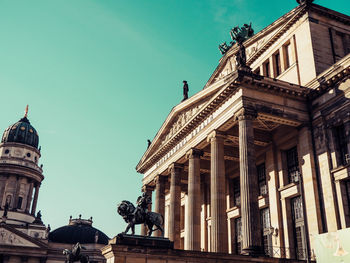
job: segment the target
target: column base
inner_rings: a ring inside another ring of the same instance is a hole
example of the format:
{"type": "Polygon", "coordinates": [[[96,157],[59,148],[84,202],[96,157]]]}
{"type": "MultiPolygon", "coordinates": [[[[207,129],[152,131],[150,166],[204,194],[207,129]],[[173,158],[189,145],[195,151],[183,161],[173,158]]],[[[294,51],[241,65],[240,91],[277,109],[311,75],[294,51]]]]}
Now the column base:
{"type": "Polygon", "coordinates": [[[260,246],[253,246],[246,248],[242,249],[242,250],[241,254],[243,255],[256,257],[257,256],[264,256],[264,251],[262,247],[260,246]]]}

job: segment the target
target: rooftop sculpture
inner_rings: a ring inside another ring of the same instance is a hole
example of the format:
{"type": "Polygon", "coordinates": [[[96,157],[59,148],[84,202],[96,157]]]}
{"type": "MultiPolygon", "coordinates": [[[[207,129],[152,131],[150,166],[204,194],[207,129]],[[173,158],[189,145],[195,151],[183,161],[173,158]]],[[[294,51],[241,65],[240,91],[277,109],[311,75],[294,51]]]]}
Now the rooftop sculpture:
{"type": "Polygon", "coordinates": [[[138,197],[137,202],[137,208],[131,202],[124,200],[117,206],[117,212],[122,216],[126,223],[128,223],[127,227],[123,233],[123,234],[127,234],[131,227],[132,235],[136,234],[135,233],[135,224],[144,224],[148,226],[148,236],[151,236],[153,231],[160,230],[163,237],[164,233],[162,226],[164,222],[163,215],[154,212],[148,211],[148,206],[152,203],[150,197],[145,193],[138,197]],[[156,229],[153,229],[153,226],[156,226],[156,229]]]}
{"type": "Polygon", "coordinates": [[[81,254],[81,250],[86,248],[84,248],[79,242],[73,246],[71,251],[67,249],[65,249],[63,250],[63,254],[67,256],[66,257],[65,263],[72,263],[78,261],[79,261],[82,263],[88,263],[89,261],[89,256],[81,254]]]}

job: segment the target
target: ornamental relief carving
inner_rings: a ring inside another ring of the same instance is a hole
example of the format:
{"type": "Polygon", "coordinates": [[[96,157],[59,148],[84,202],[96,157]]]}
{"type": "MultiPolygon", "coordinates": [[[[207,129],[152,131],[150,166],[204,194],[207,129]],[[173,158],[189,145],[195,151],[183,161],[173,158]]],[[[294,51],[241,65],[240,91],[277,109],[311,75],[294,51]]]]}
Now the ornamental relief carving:
{"type": "Polygon", "coordinates": [[[0,229],[0,244],[7,244],[18,245],[22,245],[24,244],[23,240],[14,234],[10,232],[5,230],[6,229],[2,229],[1,231],[0,229]]]}
{"type": "Polygon", "coordinates": [[[173,123],[167,134],[163,139],[161,144],[163,145],[164,144],[172,138],[174,134],[176,134],[192,117],[197,114],[204,105],[207,102],[204,102],[192,108],[185,112],[181,113],[173,123]]]}

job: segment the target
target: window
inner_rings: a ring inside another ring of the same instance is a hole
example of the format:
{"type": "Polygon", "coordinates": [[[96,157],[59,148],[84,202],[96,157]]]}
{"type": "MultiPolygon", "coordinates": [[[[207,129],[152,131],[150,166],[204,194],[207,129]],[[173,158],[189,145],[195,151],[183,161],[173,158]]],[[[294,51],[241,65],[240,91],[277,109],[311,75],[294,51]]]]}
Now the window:
{"type": "Polygon", "coordinates": [[[265,208],[260,211],[261,220],[262,232],[262,238],[263,248],[266,256],[267,255],[272,255],[272,237],[270,233],[270,225],[271,227],[270,221],[270,217],[269,208],[265,208]]]}
{"type": "Polygon", "coordinates": [[[279,76],[281,73],[281,69],[280,56],[279,52],[274,55],[274,60],[276,72],[275,77],[279,76]]]}
{"type": "Polygon", "coordinates": [[[242,227],[241,218],[237,218],[235,221],[235,232],[236,254],[241,254],[242,248],[242,227]]]}
{"type": "Polygon", "coordinates": [[[22,205],[23,198],[21,197],[19,197],[18,200],[17,205],[17,209],[21,209],[22,205]]]}
{"type": "Polygon", "coordinates": [[[265,163],[262,164],[257,166],[258,183],[259,187],[259,195],[263,195],[262,196],[267,194],[266,176],[265,165],[265,163]]]}
{"type": "Polygon", "coordinates": [[[338,151],[338,157],[340,165],[344,165],[347,164],[348,160],[347,159],[348,152],[347,143],[347,139],[345,133],[344,125],[340,125],[340,126],[335,127],[335,134],[338,151]]]}
{"type": "Polygon", "coordinates": [[[298,160],[297,147],[294,147],[286,151],[287,170],[288,174],[288,179],[289,183],[296,182],[300,181],[299,180],[299,165],[298,160]]]}
{"type": "Polygon", "coordinates": [[[185,222],[185,206],[181,206],[180,215],[180,229],[181,231],[184,230],[185,222]]]}
{"type": "Polygon", "coordinates": [[[254,72],[255,74],[260,75],[260,67],[258,67],[254,72]]]}
{"type": "Polygon", "coordinates": [[[264,76],[270,77],[270,65],[269,61],[268,61],[264,63],[264,76]]]}
{"type": "Polygon", "coordinates": [[[346,193],[347,207],[348,214],[350,215],[350,180],[346,180],[348,181],[344,181],[345,189],[346,193]]]}
{"type": "Polygon", "coordinates": [[[292,60],[291,53],[292,55],[291,45],[292,44],[288,43],[287,44],[283,46],[284,51],[285,55],[284,59],[285,63],[285,67],[286,69],[290,67],[292,62],[292,60]]]}
{"type": "Polygon", "coordinates": [[[294,227],[294,237],[295,255],[296,259],[302,260],[306,258],[306,249],[305,245],[306,243],[306,239],[304,225],[303,206],[301,196],[297,196],[299,197],[292,198],[291,201],[292,211],[292,215],[294,227]]]}
{"type": "Polygon", "coordinates": [[[233,181],[233,196],[234,206],[240,206],[241,202],[240,195],[240,178],[235,178],[233,181]]]}

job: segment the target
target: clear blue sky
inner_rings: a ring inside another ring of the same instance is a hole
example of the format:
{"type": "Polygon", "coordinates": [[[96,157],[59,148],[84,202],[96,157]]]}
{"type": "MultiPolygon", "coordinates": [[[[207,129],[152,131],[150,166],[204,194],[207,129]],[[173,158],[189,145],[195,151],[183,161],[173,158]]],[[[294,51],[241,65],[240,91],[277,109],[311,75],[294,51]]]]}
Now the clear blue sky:
{"type": "MultiPolygon", "coordinates": [[[[94,225],[111,237],[122,231],[126,226],[116,211],[116,204],[123,199],[135,201],[140,192],[142,176],[135,172],[135,167],[146,148],[148,138],[152,139],[173,106],[182,100],[182,80],[188,80],[191,95],[201,90],[217,65],[220,55],[217,45],[229,39],[229,29],[251,21],[256,32],[263,28],[297,5],[295,0],[230,0],[202,0],[194,1],[184,0],[150,1],[94,0],[41,0],[0,0],[0,87],[1,91],[0,116],[0,127],[2,131],[22,117],[25,106],[29,104],[29,119],[39,133],[45,179],[42,184],[38,206],[42,211],[44,223],[51,224],[52,229],[67,224],[70,214],[77,218],[80,213],[85,218],[94,217],[94,225]]],[[[319,0],[315,3],[350,15],[350,6],[348,0],[319,0]]]]}

